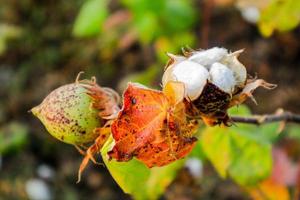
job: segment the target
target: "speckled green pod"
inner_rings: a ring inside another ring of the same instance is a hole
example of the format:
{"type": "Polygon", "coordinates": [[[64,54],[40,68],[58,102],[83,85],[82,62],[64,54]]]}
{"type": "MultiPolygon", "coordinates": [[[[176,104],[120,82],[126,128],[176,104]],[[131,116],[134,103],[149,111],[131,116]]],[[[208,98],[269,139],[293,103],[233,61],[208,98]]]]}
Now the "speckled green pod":
{"type": "MultiPolygon", "coordinates": [[[[45,98],[41,104],[35,107],[31,110],[34,115],[39,118],[46,128],[50,134],[59,140],[69,144],[78,145],[91,142],[99,135],[93,130],[97,127],[101,127],[102,121],[99,115],[99,110],[95,109],[92,105],[94,103],[94,99],[88,94],[90,86],[96,83],[88,82],[78,82],[71,84],[65,85],[58,88],[53,91],[45,98]]],[[[99,89],[102,89],[98,86],[94,88],[99,89]]]]}

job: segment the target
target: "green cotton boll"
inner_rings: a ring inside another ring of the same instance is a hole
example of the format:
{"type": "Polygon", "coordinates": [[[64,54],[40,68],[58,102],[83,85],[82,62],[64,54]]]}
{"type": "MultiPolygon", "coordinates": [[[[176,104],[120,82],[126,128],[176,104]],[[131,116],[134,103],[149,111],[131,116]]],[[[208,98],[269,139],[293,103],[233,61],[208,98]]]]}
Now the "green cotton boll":
{"type": "Polygon", "coordinates": [[[92,107],[93,99],[88,93],[88,89],[84,86],[91,83],[86,83],[76,82],[76,83],[65,85],[60,87],[53,91],[45,98],[41,104],[35,107],[31,110],[34,115],[39,118],[49,133],[56,138],[61,141],[69,144],[78,145],[88,143],[94,141],[98,134],[93,130],[97,127],[101,127],[101,120],[98,114],[100,111],[92,107]]]}

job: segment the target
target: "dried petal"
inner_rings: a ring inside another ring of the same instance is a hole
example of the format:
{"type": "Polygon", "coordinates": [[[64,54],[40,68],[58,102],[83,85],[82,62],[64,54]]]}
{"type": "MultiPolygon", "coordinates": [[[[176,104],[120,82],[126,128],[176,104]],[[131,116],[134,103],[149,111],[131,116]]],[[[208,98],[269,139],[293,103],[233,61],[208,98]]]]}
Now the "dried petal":
{"type": "Polygon", "coordinates": [[[242,103],[248,98],[250,97],[254,102],[255,103],[257,104],[255,99],[254,98],[252,94],[256,88],[261,87],[265,88],[266,89],[273,89],[277,87],[277,85],[275,84],[268,83],[262,79],[258,79],[256,80],[248,80],[248,82],[244,88],[242,92],[235,96],[234,97],[231,101],[230,105],[228,106],[230,107],[241,104],[242,103]]]}

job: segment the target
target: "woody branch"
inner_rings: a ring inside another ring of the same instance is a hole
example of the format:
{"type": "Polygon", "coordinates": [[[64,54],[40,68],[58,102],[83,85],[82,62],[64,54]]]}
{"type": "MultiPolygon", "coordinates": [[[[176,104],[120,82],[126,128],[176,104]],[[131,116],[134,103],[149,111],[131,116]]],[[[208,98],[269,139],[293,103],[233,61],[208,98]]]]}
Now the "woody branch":
{"type": "Polygon", "coordinates": [[[295,114],[291,112],[281,110],[275,114],[260,115],[254,116],[231,116],[231,118],[234,122],[239,123],[253,124],[258,125],[275,122],[285,122],[300,123],[300,114],[295,114]]]}

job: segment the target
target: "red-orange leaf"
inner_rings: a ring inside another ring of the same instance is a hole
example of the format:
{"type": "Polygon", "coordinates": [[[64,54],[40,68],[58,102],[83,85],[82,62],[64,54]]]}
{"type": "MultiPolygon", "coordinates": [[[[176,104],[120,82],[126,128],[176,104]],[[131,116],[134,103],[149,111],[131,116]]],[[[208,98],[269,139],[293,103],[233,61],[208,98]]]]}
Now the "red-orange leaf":
{"type": "Polygon", "coordinates": [[[114,158],[118,161],[127,161],[131,159],[135,156],[149,167],[165,165],[177,159],[183,158],[185,156],[191,151],[197,138],[192,137],[192,133],[195,129],[197,121],[192,120],[188,120],[185,114],[185,105],[181,102],[175,104],[174,99],[160,91],[152,90],[136,84],[129,84],[124,94],[124,105],[116,120],[112,123],[112,134],[116,142],[114,147],[109,153],[110,158],[114,158]]]}

